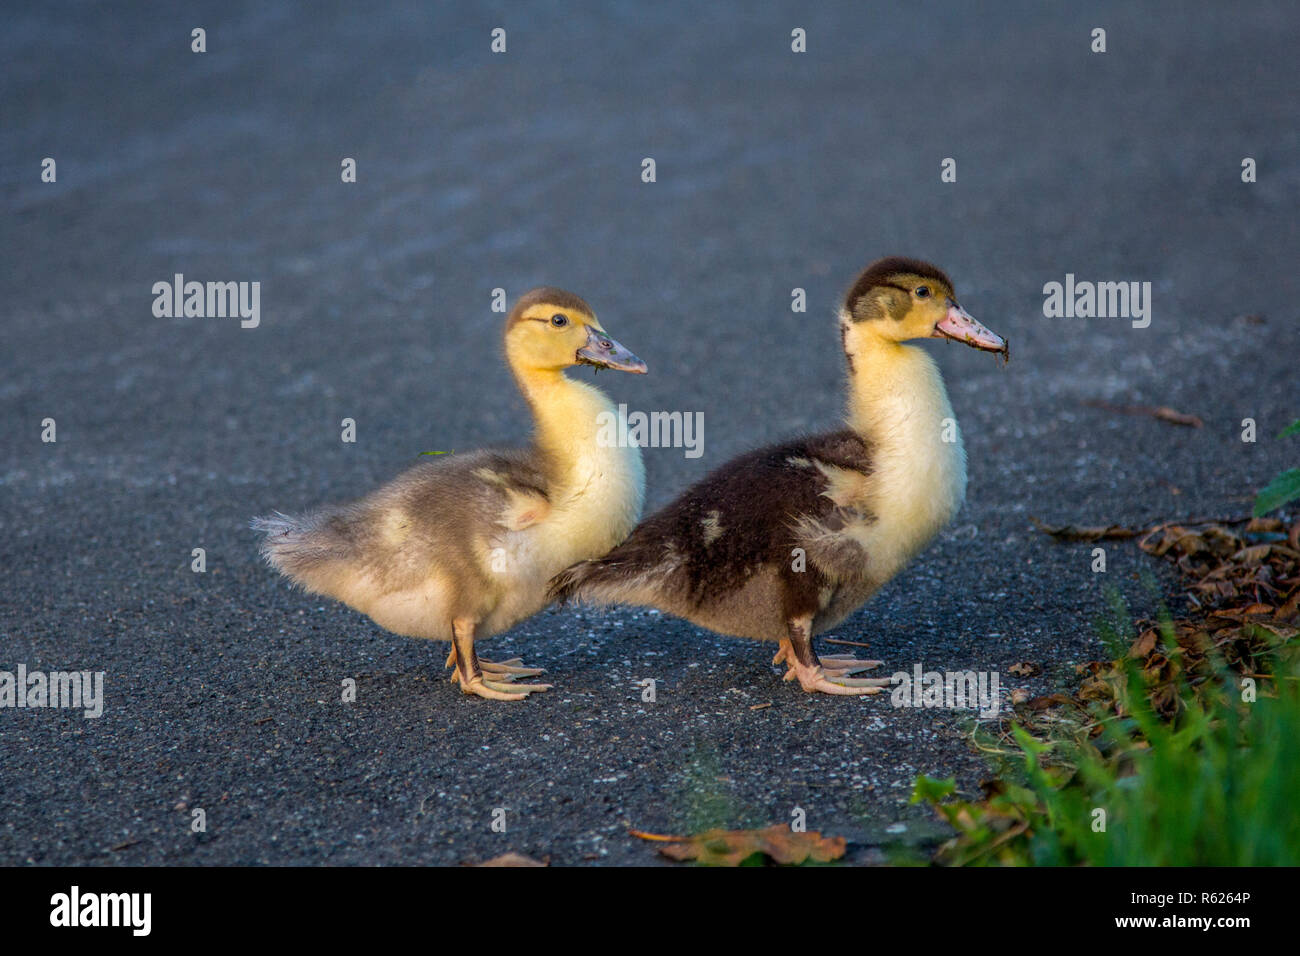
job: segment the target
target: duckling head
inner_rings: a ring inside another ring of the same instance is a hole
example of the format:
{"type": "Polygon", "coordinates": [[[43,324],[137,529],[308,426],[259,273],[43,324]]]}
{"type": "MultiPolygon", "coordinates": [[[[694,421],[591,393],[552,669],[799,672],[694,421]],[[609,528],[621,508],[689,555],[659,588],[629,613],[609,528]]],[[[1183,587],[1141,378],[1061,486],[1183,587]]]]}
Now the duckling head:
{"type": "Polygon", "coordinates": [[[923,261],[898,257],[890,257],[874,262],[862,272],[846,296],[842,318],[846,350],[850,355],[859,350],[849,345],[869,345],[884,342],[900,343],[917,338],[936,337],[961,342],[974,348],[1009,355],[1009,347],[1005,339],[985,327],[966,312],[958,303],[951,280],[940,269],[923,261]]]}
{"type": "Polygon", "coordinates": [[[508,316],[505,334],[506,353],[511,366],[522,372],[557,371],[575,365],[589,365],[640,374],[647,372],[647,365],[627,349],[607,335],[590,306],[580,297],[558,288],[544,287],[529,291],[520,298],[508,316]]]}

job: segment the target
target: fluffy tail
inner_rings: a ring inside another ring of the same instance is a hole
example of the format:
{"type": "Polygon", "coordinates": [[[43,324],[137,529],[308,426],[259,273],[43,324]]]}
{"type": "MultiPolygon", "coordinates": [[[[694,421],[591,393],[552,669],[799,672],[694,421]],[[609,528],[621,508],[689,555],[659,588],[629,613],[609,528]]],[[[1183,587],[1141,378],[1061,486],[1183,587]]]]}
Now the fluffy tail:
{"type": "Polygon", "coordinates": [[[329,586],[340,561],[346,559],[351,552],[349,541],[326,523],[327,514],[315,514],[296,517],[274,512],[271,516],[255,518],[251,523],[252,529],[265,535],[260,547],[261,555],[272,567],[309,591],[329,594],[329,586]]]}
{"type": "Polygon", "coordinates": [[[599,601],[586,593],[587,587],[600,577],[603,565],[599,559],[577,562],[555,575],[548,584],[548,597],[562,605],[572,601],[599,601]]]}
{"type": "Polygon", "coordinates": [[[631,574],[625,562],[607,557],[577,562],[556,575],[548,583],[548,597],[562,605],[571,601],[596,605],[621,603],[637,605],[647,603],[640,586],[644,582],[639,575],[631,574]]]}

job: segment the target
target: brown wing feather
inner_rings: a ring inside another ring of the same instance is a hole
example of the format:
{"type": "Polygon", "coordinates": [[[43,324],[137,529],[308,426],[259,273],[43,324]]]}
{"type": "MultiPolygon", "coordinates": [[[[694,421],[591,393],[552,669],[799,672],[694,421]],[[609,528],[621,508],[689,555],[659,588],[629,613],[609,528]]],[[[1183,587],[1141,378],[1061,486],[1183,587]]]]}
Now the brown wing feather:
{"type": "Polygon", "coordinates": [[[551,591],[558,598],[595,596],[599,587],[641,580],[654,582],[653,588],[697,606],[710,595],[734,592],[764,568],[777,569],[794,604],[804,605],[825,582],[856,574],[865,564],[865,554],[857,547],[837,539],[833,533],[853,521],[871,518],[827,497],[835,472],[868,476],[872,469],[870,447],[854,432],[845,430],[777,444],[742,455],[713,472],[639,525],[626,541],[603,558],[578,564],[555,578],[551,591]],[[793,571],[794,548],[805,548],[808,573],[793,571]]]}

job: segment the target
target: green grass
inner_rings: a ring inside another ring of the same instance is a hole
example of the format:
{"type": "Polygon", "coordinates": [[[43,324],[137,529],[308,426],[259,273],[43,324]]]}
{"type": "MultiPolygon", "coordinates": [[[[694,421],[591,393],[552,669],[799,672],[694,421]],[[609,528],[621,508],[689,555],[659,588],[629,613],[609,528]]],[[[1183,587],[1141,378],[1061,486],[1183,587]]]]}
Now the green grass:
{"type": "Polygon", "coordinates": [[[1147,710],[1145,688],[1136,666],[1129,669],[1124,699],[1126,718],[1111,718],[1101,737],[1081,746],[1066,740],[1044,744],[1017,726],[1013,731],[1023,759],[1019,779],[1005,782],[984,802],[951,801],[953,782],[918,778],[912,800],[932,803],[959,833],[941,852],[939,861],[959,865],[1004,864],[1125,866],[1132,865],[1300,865],[1300,689],[1293,660],[1279,668],[1274,695],[1244,703],[1239,685],[1223,675],[1216,694],[1185,695],[1187,705],[1175,723],[1166,723],[1147,710]],[[1049,756],[1065,756],[1058,766],[1048,761],[1049,756]]]}
{"type": "MultiPolygon", "coordinates": [[[[1280,473],[1264,488],[1259,491],[1252,510],[1253,516],[1260,517],[1293,501],[1300,499],[1300,468],[1294,468],[1280,473]]],[[[1279,433],[1278,439],[1300,434],[1300,418],[1279,433]]]]}

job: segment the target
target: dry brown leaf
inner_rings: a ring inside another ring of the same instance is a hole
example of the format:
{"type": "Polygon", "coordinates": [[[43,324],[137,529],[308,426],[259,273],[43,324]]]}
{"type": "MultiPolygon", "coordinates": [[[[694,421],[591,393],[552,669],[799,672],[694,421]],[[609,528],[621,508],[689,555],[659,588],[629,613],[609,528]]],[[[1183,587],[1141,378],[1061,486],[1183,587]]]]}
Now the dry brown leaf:
{"type": "Polygon", "coordinates": [[[1300,613],[1300,588],[1297,588],[1291,596],[1275,613],[1275,618],[1279,620],[1285,620],[1300,613]]]}
{"type": "Polygon", "coordinates": [[[545,867],[549,865],[519,853],[511,851],[474,865],[478,867],[545,867]]]}
{"type": "Polygon", "coordinates": [[[1031,677],[1041,673],[1042,671],[1040,666],[1031,662],[1018,662],[1011,665],[1007,668],[1008,673],[1018,677],[1031,677]]]}
{"type": "Polygon", "coordinates": [[[1242,565],[1253,567],[1261,564],[1268,556],[1272,549],[1272,544],[1260,544],[1241,549],[1231,556],[1231,560],[1242,565]]]}
{"type": "Polygon", "coordinates": [[[1261,628],[1284,640],[1288,640],[1300,634],[1300,629],[1292,627],[1265,622],[1258,622],[1253,625],[1254,627],[1261,628]]]}
{"type": "Polygon", "coordinates": [[[667,844],[660,847],[660,853],[677,861],[694,860],[706,865],[721,866],[737,866],[754,855],[760,854],[779,864],[798,864],[810,861],[826,863],[843,857],[847,841],[842,837],[822,837],[819,831],[793,832],[787,824],[775,824],[764,829],[729,831],[719,829],[684,837],[655,834],[631,829],[630,834],[639,838],[667,844]]]}
{"type": "Polygon", "coordinates": [[[1028,701],[1026,705],[1031,711],[1042,711],[1057,706],[1066,705],[1074,702],[1068,695],[1061,693],[1054,693],[1048,695],[1040,696],[1028,701]]]}
{"type": "Polygon", "coordinates": [[[1083,682],[1077,694],[1078,698],[1086,701],[1097,700],[1109,700],[1115,697],[1114,689],[1107,681],[1099,677],[1093,677],[1083,682]]]}
{"type": "MultiPolygon", "coordinates": [[[[1199,686],[1214,686],[1218,658],[1239,674],[1267,672],[1269,657],[1281,643],[1300,639],[1300,521],[1288,527],[1277,518],[1226,517],[1185,519],[1157,523],[1139,531],[1139,549],[1175,563],[1183,575],[1185,615],[1170,622],[1176,647],[1164,647],[1156,621],[1139,621],[1127,657],[1137,662],[1148,682],[1150,704],[1161,716],[1172,717],[1184,707],[1178,684],[1187,678],[1192,694],[1200,694],[1199,686]]],[[[1120,688],[1125,679],[1121,662],[1091,662],[1075,667],[1083,681],[1074,698],[1084,706],[1120,713],[1120,688]]],[[[1089,541],[1112,537],[1130,537],[1135,530],[1118,526],[1049,526],[1033,518],[1038,528],[1061,539],[1089,541]]],[[[1048,697],[1029,701],[1021,712],[1045,709],[1057,702],[1048,697]]]]}
{"type": "Polygon", "coordinates": [[[1144,533],[1146,529],[1138,529],[1118,525],[1098,526],[1077,526],[1073,525],[1049,526],[1036,517],[1031,517],[1031,522],[1040,530],[1060,540],[1073,541],[1091,541],[1107,539],[1123,539],[1135,537],[1144,533]]]}
{"type": "Polygon", "coordinates": [[[1203,420],[1194,415],[1180,412],[1168,406],[1129,405],[1123,406],[1097,400],[1084,401],[1085,405],[1123,414],[1149,416],[1169,423],[1188,427],[1201,428],[1204,424],[1203,420]]]}
{"type": "Polygon", "coordinates": [[[1257,517],[1250,520],[1247,524],[1244,530],[1246,534],[1267,533],[1278,533],[1286,531],[1285,526],[1281,520],[1277,518],[1269,518],[1257,517]]]}
{"type": "Polygon", "coordinates": [[[1149,628],[1141,634],[1131,647],[1128,655],[1133,658],[1142,658],[1148,655],[1156,647],[1157,641],[1157,633],[1155,628],[1149,628]]]}
{"type": "Polygon", "coordinates": [[[1196,428],[1201,428],[1204,424],[1203,420],[1193,414],[1182,413],[1167,406],[1160,406],[1151,410],[1151,414],[1158,419],[1173,424],[1196,428]]]}

